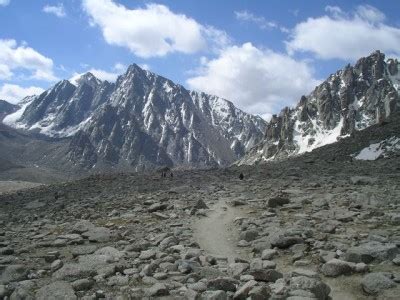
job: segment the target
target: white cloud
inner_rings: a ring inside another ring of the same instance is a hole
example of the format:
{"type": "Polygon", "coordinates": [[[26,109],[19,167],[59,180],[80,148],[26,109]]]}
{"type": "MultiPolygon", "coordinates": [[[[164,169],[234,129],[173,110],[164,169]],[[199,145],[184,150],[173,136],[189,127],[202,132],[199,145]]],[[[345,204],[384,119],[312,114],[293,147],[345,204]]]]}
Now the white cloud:
{"type": "Polygon", "coordinates": [[[0,39],[0,79],[10,79],[14,75],[13,70],[28,70],[32,72],[31,77],[33,79],[48,81],[53,81],[57,79],[53,73],[53,61],[23,43],[19,46],[15,40],[6,40],[0,39]]]}
{"type": "Polygon", "coordinates": [[[368,5],[361,5],[357,7],[357,12],[356,14],[363,19],[367,20],[371,22],[383,22],[386,18],[386,17],[383,12],[372,6],[368,5]]]}
{"type": "Polygon", "coordinates": [[[142,68],[144,70],[148,70],[149,71],[150,70],[150,66],[147,64],[141,64],[139,65],[141,69],[142,68]]]}
{"type": "Polygon", "coordinates": [[[64,7],[62,3],[60,3],[58,4],[53,6],[51,5],[45,5],[43,8],[43,12],[50,14],[54,14],[56,16],[60,18],[62,18],[66,16],[66,13],[64,7]]]}
{"type": "Polygon", "coordinates": [[[278,29],[282,31],[283,32],[289,32],[289,31],[286,27],[280,26],[275,22],[269,21],[268,21],[262,16],[257,16],[250,12],[246,10],[242,10],[244,11],[236,11],[234,12],[237,20],[255,23],[259,28],[264,30],[269,29],[278,29]]]}
{"type": "Polygon", "coordinates": [[[129,9],[122,5],[118,4],[111,0],[83,0],[83,7],[91,19],[92,26],[99,26],[107,43],[127,48],[137,56],[144,57],[164,56],[169,53],[177,52],[186,53],[193,53],[207,49],[209,45],[210,41],[215,44],[224,44],[228,38],[225,33],[212,27],[202,25],[198,23],[193,19],[181,14],[176,14],[163,5],[153,4],[148,4],[143,8],[129,9]]]}
{"type": "Polygon", "coordinates": [[[9,5],[10,1],[11,0],[0,0],[0,6],[5,6],[9,5]]]}
{"type": "Polygon", "coordinates": [[[286,105],[291,105],[295,103],[300,99],[301,95],[309,93],[319,83],[313,76],[313,69],[305,62],[301,61],[297,61],[286,55],[277,53],[270,50],[259,49],[255,47],[250,43],[246,43],[241,46],[232,46],[227,48],[215,59],[209,60],[202,58],[201,62],[202,66],[198,71],[197,75],[187,80],[187,84],[191,88],[220,96],[232,101],[240,108],[250,113],[261,115],[266,118],[286,105]]]}
{"type": "Polygon", "coordinates": [[[326,10],[330,14],[316,18],[310,18],[296,25],[292,32],[291,38],[287,43],[287,49],[290,54],[297,52],[310,52],[322,59],[332,59],[337,58],[345,60],[354,60],[369,54],[375,50],[379,50],[389,53],[400,54],[400,27],[390,26],[384,23],[385,15],[377,9],[368,5],[363,5],[356,8],[355,12],[349,13],[342,11],[339,7],[333,6],[327,6],[326,10]]]}
{"type": "Polygon", "coordinates": [[[127,70],[127,66],[121,63],[117,63],[115,64],[113,69],[117,72],[119,72],[121,74],[127,70]]]}
{"type": "Polygon", "coordinates": [[[91,69],[87,72],[90,72],[95,76],[101,80],[106,80],[110,82],[115,82],[120,73],[114,72],[109,72],[104,70],[98,69],[91,69]]]}
{"type": "Polygon", "coordinates": [[[106,80],[110,82],[114,82],[117,80],[118,76],[125,72],[127,68],[124,64],[118,63],[116,63],[113,68],[113,71],[109,72],[101,69],[91,68],[82,73],[79,73],[75,72],[70,79],[71,82],[74,83],[84,74],[88,73],[89,72],[91,73],[99,79],[102,80],[106,80]]]}
{"type": "Polygon", "coordinates": [[[18,85],[12,84],[5,84],[0,87],[0,99],[5,100],[11,103],[17,103],[21,100],[27,96],[36,95],[38,95],[45,91],[44,90],[43,88],[33,86],[29,87],[22,87],[18,85]]]}

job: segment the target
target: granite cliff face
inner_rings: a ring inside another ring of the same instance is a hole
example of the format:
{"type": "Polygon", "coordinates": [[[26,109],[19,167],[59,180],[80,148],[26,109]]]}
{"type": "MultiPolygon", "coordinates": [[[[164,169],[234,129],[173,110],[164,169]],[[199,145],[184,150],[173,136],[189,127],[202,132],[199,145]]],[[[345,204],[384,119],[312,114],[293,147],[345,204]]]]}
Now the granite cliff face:
{"type": "Polygon", "coordinates": [[[369,56],[360,59],[354,66],[348,65],[343,69],[331,75],[327,80],[322,83],[308,96],[302,96],[299,102],[295,108],[284,108],[279,115],[274,115],[267,125],[264,141],[252,148],[238,163],[243,164],[250,164],[261,161],[280,159],[310,151],[324,145],[335,142],[342,137],[351,135],[356,131],[364,129],[374,124],[381,122],[400,108],[400,100],[399,96],[400,84],[399,62],[394,59],[385,60],[385,55],[377,50],[369,56]]]}
{"type": "Polygon", "coordinates": [[[18,113],[22,116],[17,118],[11,114],[5,119],[5,123],[11,126],[59,138],[72,138],[67,154],[72,163],[88,168],[103,168],[116,167],[124,169],[134,167],[139,171],[163,165],[189,167],[214,167],[228,165],[244,155],[246,151],[261,141],[266,123],[260,118],[245,113],[226,100],[199,92],[189,91],[167,79],[142,69],[136,65],[132,65],[115,83],[100,80],[90,73],[85,74],[75,82],[65,80],[58,83],[52,88],[40,95],[32,98],[18,113]]]}

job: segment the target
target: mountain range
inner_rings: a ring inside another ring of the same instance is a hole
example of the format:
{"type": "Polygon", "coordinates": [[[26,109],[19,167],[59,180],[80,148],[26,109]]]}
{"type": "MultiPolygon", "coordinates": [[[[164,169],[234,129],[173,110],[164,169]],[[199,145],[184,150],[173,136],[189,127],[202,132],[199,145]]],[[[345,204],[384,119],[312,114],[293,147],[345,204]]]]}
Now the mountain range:
{"type": "Polygon", "coordinates": [[[126,73],[118,77],[115,83],[100,80],[90,73],[86,73],[75,80],[63,80],[40,95],[25,98],[20,104],[20,108],[7,116],[3,122],[9,126],[32,134],[41,135],[54,139],[67,140],[68,144],[62,157],[73,165],[86,169],[96,169],[101,170],[110,168],[144,170],[151,169],[160,166],[169,166],[189,168],[196,167],[211,167],[226,166],[243,156],[245,152],[262,140],[267,123],[259,117],[248,114],[235,107],[231,102],[215,96],[188,90],[163,77],[142,69],[135,64],[127,69],[126,73]]]}
{"type": "Polygon", "coordinates": [[[218,167],[233,164],[251,164],[296,156],[348,137],[353,137],[355,133],[385,120],[400,108],[399,90],[400,86],[399,62],[395,59],[386,59],[383,53],[376,51],[369,56],[359,59],[354,66],[349,65],[333,74],[319,85],[308,96],[303,96],[295,107],[286,107],[268,122],[240,110],[227,100],[200,92],[190,91],[172,81],[133,64],[113,83],[96,78],[93,74],[87,73],[73,79],[61,81],[40,95],[27,97],[16,106],[0,100],[0,119],[4,121],[0,130],[0,148],[3,162],[7,161],[7,166],[20,166],[33,169],[73,171],[79,173],[84,171],[131,170],[142,171],[167,166],[179,168],[218,167]]]}

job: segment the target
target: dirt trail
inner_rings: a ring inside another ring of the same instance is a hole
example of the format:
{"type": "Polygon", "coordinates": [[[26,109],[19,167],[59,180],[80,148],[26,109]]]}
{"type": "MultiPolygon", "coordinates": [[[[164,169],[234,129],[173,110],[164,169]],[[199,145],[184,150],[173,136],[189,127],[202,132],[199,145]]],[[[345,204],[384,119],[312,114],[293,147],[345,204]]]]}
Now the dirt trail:
{"type": "Polygon", "coordinates": [[[211,210],[206,217],[202,217],[193,222],[194,237],[199,244],[201,248],[205,250],[208,254],[218,257],[223,257],[228,259],[228,262],[233,262],[235,257],[239,258],[248,259],[248,252],[244,249],[236,246],[238,239],[238,232],[236,228],[234,228],[234,222],[236,218],[245,217],[245,212],[239,208],[229,206],[225,203],[225,199],[221,197],[211,208],[211,210]]]}

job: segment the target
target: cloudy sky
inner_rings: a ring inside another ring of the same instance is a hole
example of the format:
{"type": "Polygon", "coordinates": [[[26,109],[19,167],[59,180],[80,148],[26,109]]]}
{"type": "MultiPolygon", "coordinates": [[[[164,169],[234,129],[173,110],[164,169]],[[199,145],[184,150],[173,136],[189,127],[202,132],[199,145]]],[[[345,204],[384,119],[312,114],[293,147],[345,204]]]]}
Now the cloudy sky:
{"type": "Polygon", "coordinates": [[[348,63],[353,63],[359,58],[379,49],[392,57],[400,57],[400,2],[396,0],[390,1],[297,1],[285,0],[257,1],[235,0],[226,1],[204,0],[170,0],[150,1],[118,0],[0,0],[0,98],[16,103],[24,96],[39,93],[61,79],[68,79],[89,70],[101,79],[112,81],[125,70],[128,65],[134,63],[173,80],[188,88],[208,92],[228,99],[244,110],[267,118],[286,105],[292,105],[298,101],[301,95],[309,93],[320,81],[348,63]]]}

